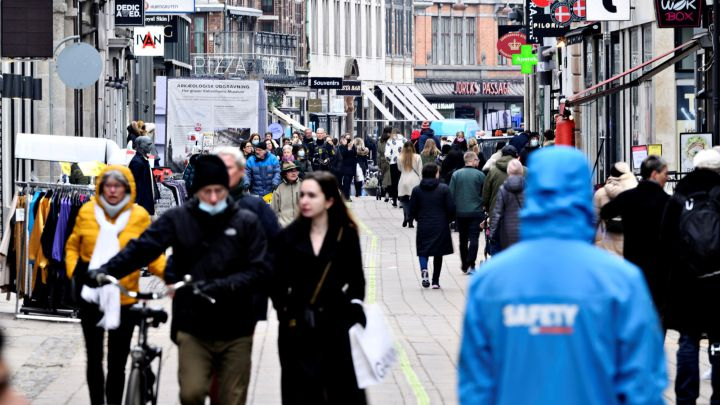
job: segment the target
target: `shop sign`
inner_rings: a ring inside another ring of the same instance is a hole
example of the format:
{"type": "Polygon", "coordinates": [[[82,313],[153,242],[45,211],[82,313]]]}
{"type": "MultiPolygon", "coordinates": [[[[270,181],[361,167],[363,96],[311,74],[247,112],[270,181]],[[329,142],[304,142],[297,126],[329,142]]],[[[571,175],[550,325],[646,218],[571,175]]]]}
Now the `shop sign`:
{"type": "Polygon", "coordinates": [[[262,78],[281,79],[295,79],[295,66],[293,57],[267,56],[262,56],[248,57],[238,54],[192,54],[193,76],[239,77],[243,78],[253,73],[258,73],[262,78]]]}
{"type": "Polygon", "coordinates": [[[454,110],[455,108],[455,103],[431,103],[432,107],[438,110],[454,110]]]}
{"type": "Polygon", "coordinates": [[[145,25],[161,26],[164,27],[165,43],[177,43],[177,37],[178,27],[177,16],[165,15],[150,15],[145,17],[145,25]]]}
{"type": "Polygon", "coordinates": [[[341,96],[361,96],[361,81],[357,80],[343,80],[342,84],[342,88],[336,91],[336,95],[341,96]]]}
{"type": "Polygon", "coordinates": [[[537,65],[538,61],[538,55],[533,53],[533,47],[530,45],[522,45],[520,54],[514,54],[512,58],[512,65],[519,66],[521,67],[521,74],[532,74],[534,69],[533,68],[534,65],[537,65]]]}
{"type": "Polygon", "coordinates": [[[510,82],[504,81],[489,81],[481,83],[473,82],[456,82],[453,94],[460,95],[475,95],[479,94],[486,95],[506,95],[510,94],[510,82]]]}
{"type": "Polygon", "coordinates": [[[318,113],[322,112],[322,99],[317,98],[319,99],[308,99],[308,112],[318,113]]]}
{"type": "Polygon", "coordinates": [[[145,27],[138,27],[134,28],[133,40],[134,44],[134,51],[135,56],[164,56],[164,50],[165,36],[163,27],[157,26],[149,26],[145,27]]]}
{"type": "Polygon", "coordinates": [[[497,43],[498,52],[506,58],[510,59],[512,58],[512,54],[519,53],[521,46],[526,44],[526,40],[525,35],[518,32],[512,32],[507,34],[506,34],[499,39],[497,43]]]}
{"type": "Polygon", "coordinates": [[[195,0],[145,0],[145,14],[178,14],[195,13],[195,0]]]}
{"type": "Polygon", "coordinates": [[[116,0],[114,13],[115,23],[116,26],[143,26],[144,24],[145,12],[143,0],[116,0]]]}
{"type": "Polygon", "coordinates": [[[630,0],[595,0],[587,3],[587,20],[592,21],[625,21],[630,20],[630,0]]]}
{"type": "Polygon", "coordinates": [[[586,21],[586,0],[569,0],[565,1],[557,2],[551,6],[550,18],[551,16],[552,21],[561,26],[567,26],[574,22],[581,22],[586,21]]]}
{"type": "MultiPolygon", "coordinates": [[[[570,30],[570,24],[561,24],[554,20],[552,14],[546,14],[544,8],[539,6],[530,0],[526,0],[526,14],[528,17],[528,29],[526,41],[527,44],[541,44],[543,38],[549,38],[564,37],[566,33],[570,30]]],[[[558,3],[566,6],[570,3],[558,3]]]]}
{"type": "Polygon", "coordinates": [[[702,0],[655,0],[655,8],[658,25],[661,28],[697,27],[700,27],[702,19],[702,0]]]}
{"type": "Polygon", "coordinates": [[[343,85],[343,79],[339,77],[314,77],[309,79],[310,82],[309,87],[313,89],[342,89],[343,85]]]}

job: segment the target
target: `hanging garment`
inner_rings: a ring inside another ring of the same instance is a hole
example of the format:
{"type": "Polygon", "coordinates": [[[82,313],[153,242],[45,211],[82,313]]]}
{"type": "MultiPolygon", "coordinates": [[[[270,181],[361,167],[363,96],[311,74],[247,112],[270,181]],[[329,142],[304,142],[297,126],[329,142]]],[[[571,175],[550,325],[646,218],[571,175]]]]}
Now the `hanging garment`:
{"type": "MultiPolygon", "coordinates": [[[[13,270],[13,266],[8,266],[8,256],[13,238],[16,233],[15,227],[13,221],[13,215],[8,215],[3,226],[3,236],[0,242],[0,286],[5,286],[9,284],[11,271],[13,270]]],[[[9,208],[9,212],[14,214],[19,206],[21,206],[26,197],[25,195],[19,195],[16,193],[13,198],[9,208]]]]}
{"type": "Polygon", "coordinates": [[[33,273],[31,283],[31,290],[34,289],[35,283],[37,279],[37,273],[42,270],[43,272],[43,277],[42,281],[44,284],[47,274],[43,271],[47,267],[48,261],[43,253],[41,243],[41,238],[50,209],[51,197],[47,193],[40,201],[38,205],[38,211],[36,215],[32,232],[30,236],[29,249],[28,256],[30,260],[34,260],[33,273]]]}

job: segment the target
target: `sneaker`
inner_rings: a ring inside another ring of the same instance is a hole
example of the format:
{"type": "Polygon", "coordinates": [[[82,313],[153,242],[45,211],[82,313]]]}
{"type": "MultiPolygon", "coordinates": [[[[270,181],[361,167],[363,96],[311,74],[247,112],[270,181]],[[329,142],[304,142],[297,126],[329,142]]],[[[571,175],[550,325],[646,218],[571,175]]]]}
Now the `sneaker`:
{"type": "Polygon", "coordinates": [[[421,270],[422,280],[422,284],[423,288],[427,288],[431,286],[430,285],[428,270],[421,270]]]}
{"type": "Polygon", "coordinates": [[[433,284],[432,287],[432,289],[440,289],[440,288],[439,284],[433,284]]]}

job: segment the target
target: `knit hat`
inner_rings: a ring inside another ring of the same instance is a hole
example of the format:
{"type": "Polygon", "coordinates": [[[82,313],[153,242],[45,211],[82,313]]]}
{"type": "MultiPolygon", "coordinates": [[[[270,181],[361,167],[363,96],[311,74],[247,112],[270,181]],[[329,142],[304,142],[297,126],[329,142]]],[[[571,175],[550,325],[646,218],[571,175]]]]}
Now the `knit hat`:
{"type": "Polygon", "coordinates": [[[194,194],[204,187],[210,185],[220,185],[229,188],[229,177],[227,169],[223,161],[217,155],[205,155],[198,157],[195,163],[195,170],[192,185],[192,193],[194,194]]]}
{"type": "Polygon", "coordinates": [[[518,156],[518,152],[516,148],[514,146],[510,145],[506,145],[506,146],[502,148],[502,156],[511,156],[515,158],[519,157],[518,156]]]}
{"type": "Polygon", "coordinates": [[[430,127],[430,122],[428,121],[424,121],[422,124],[421,129],[429,129],[430,127]]]}
{"type": "Polygon", "coordinates": [[[515,176],[522,176],[524,172],[523,166],[521,163],[518,159],[514,159],[510,161],[508,165],[507,170],[508,175],[515,176]]]}
{"type": "Polygon", "coordinates": [[[281,170],[283,173],[286,172],[293,170],[297,170],[298,169],[296,165],[292,162],[285,162],[282,164],[282,168],[281,170]]]}
{"type": "Polygon", "coordinates": [[[695,155],[693,159],[693,164],[694,168],[699,169],[705,169],[712,170],[716,172],[720,172],[720,153],[714,150],[702,150],[695,155]]]}
{"type": "Polygon", "coordinates": [[[264,141],[260,141],[257,145],[253,145],[254,149],[256,150],[260,149],[265,150],[267,150],[267,146],[266,141],[262,140],[264,141]]]}

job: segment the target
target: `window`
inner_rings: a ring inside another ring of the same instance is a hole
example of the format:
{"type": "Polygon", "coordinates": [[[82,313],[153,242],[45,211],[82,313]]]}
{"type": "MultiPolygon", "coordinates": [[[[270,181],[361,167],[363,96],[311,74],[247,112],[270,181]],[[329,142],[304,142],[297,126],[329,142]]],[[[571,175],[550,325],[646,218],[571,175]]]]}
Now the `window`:
{"type": "Polygon", "coordinates": [[[411,10],[406,10],[406,22],[407,28],[406,47],[405,56],[411,56],[413,47],[413,29],[412,25],[413,19],[413,15],[411,10]]]}
{"type": "Polygon", "coordinates": [[[310,52],[317,54],[319,49],[318,32],[318,23],[317,2],[321,0],[310,0],[311,14],[309,18],[311,22],[308,26],[310,27],[311,40],[310,47],[310,52]]]}
{"type": "MultiPolygon", "coordinates": [[[[500,66],[506,66],[508,65],[510,61],[499,53],[497,55],[497,65],[500,66]]],[[[498,25],[510,25],[509,20],[508,18],[498,17],[497,22],[498,20],[498,25]]]]}
{"type": "Polygon", "coordinates": [[[333,0],[335,12],[333,18],[334,16],[334,54],[340,55],[341,30],[340,15],[340,0],[333,0]]]}
{"type": "Polygon", "coordinates": [[[439,35],[439,17],[434,17],[434,15],[431,19],[431,42],[432,40],[431,49],[431,58],[432,64],[439,64],[440,51],[439,46],[440,46],[439,35]]]}
{"type": "Polygon", "coordinates": [[[344,23],[345,27],[345,46],[344,55],[350,55],[351,53],[352,26],[351,21],[351,7],[349,2],[345,2],[345,19],[344,23]]]}
{"type": "Polygon", "coordinates": [[[440,60],[440,64],[451,64],[451,17],[441,17],[441,48],[442,56],[440,60]]]}
{"type": "Polygon", "coordinates": [[[372,19],[371,6],[366,4],[365,11],[365,21],[363,25],[366,27],[366,55],[369,59],[373,55],[372,50],[372,34],[373,30],[377,28],[377,24],[372,24],[372,19]]]}
{"type": "Polygon", "coordinates": [[[466,53],[465,58],[465,63],[469,65],[474,65],[476,62],[476,53],[475,30],[475,18],[466,18],[466,28],[465,35],[466,39],[465,44],[465,49],[466,53]]]}
{"type": "Polygon", "coordinates": [[[386,55],[388,56],[392,55],[392,37],[391,18],[392,14],[389,6],[386,6],[385,19],[385,31],[386,51],[386,55]]]}
{"type": "MultiPolygon", "coordinates": [[[[691,40],[693,36],[693,28],[675,28],[675,47],[679,46],[691,40]]],[[[675,64],[675,70],[679,72],[691,72],[694,68],[694,61],[695,53],[690,53],[689,55],[680,61],[675,64]]]]}
{"type": "Polygon", "coordinates": [[[261,3],[261,8],[264,14],[265,13],[274,13],[274,7],[273,0],[262,0],[261,3]]]}
{"type": "Polygon", "coordinates": [[[360,57],[362,56],[362,25],[361,12],[361,8],[360,4],[355,4],[355,22],[354,22],[356,29],[356,41],[355,56],[360,57]]]}
{"type": "Polygon", "coordinates": [[[396,29],[398,33],[398,37],[397,46],[395,54],[400,55],[404,54],[405,30],[404,32],[405,27],[404,20],[404,13],[401,9],[397,10],[397,14],[398,18],[397,27],[396,29]]]}
{"type": "Polygon", "coordinates": [[[330,23],[329,18],[330,10],[328,6],[328,0],[323,0],[323,18],[322,22],[323,28],[323,51],[326,55],[330,53],[329,40],[329,33],[330,23]]]}
{"type": "Polygon", "coordinates": [[[463,52],[463,26],[463,18],[453,18],[452,21],[453,30],[452,47],[453,51],[451,60],[453,64],[463,64],[463,58],[462,60],[463,52]]]}
{"type": "MultiPolygon", "coordinates": [[[[652,35],[651,24],[645,24],[643,27],[643,62],[647,62],[653,58],[653,50],[652,35]]],[[[652,64],[650,64],[642,69],[644,73],[652,69],[652,64]]]]}
{"type": "Polygon", "coordinates": [[[193,30],[192,53],[206,53],[206,45],[207,35],[205,31],[205,19],[204,14],[200,16],[195,16],[193,19],[193,30]]]}

